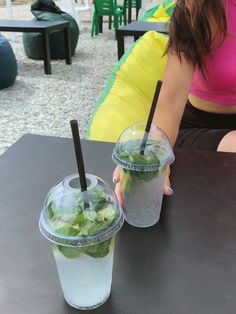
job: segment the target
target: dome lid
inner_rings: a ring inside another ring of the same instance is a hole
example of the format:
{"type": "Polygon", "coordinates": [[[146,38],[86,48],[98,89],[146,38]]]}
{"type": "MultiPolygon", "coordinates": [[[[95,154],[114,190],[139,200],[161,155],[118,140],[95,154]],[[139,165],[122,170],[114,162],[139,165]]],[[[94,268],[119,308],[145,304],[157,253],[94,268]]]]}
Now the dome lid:
{"type": "Polygon", "coordinates": [[[118,202],[114,193],[110,188],[107,183],[98,177],[90,174],[86,174],[87,186],[87,191],[82,192],[80,188],[80,183],[78,173],[65,178],[54,186],[49,192],[44,203],[39,222],[39,226],[42,233],[48,240],[60,245],[78,247],[90,245],[102,242],[112,237],[122,226],[124,221],[123,212],[118,202]]]}
{"type": "Polygon", "coordinates": [[[152,125],[149,134],[145,133],[145,124],[140,123],[131,126],[124,130],[124,131],[120,136],[113,151],[112,156],[113,161],[119,165],[126,169],[137,171],[155,171],[161,168],[171,164],[174,160],[174,155],[169,140],[164,132],[159,128],[155,125],[152,125]],[[147,139],[145,148],[143,154],[141,154],[141,148],[142,142],[145,137],[147,139]]]}

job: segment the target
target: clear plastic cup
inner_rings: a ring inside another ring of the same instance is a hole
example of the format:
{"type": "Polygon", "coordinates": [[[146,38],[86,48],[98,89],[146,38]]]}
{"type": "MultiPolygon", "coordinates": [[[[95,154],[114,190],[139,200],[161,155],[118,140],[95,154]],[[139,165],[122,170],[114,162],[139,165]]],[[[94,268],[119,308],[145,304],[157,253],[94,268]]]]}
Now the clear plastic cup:
{"type": "Polygon", "coordinates": [[[111,289],[115,234],[119,231],[123,224],[124,220],[123,213],[112,190],[109,188],[108,184],[98,177],[86,173],[87,187],[87,192],[81,192],[79,180],[79,176],[76,174],[67,177],[55,185],[50,191],[47,196],[40,216],[39,223],[40,230],[45,237],[50,241],[55,259],[61,285],[65,299],[72,307],[84,310],[92,309],[99,306],[105,302],[109,296],[111,289]]]}
{"type": "Polygon", "coordinates": [[[138,227],[148,227],[156,224],[159,220],[161,210],[166,169],[174,160],[174,155],[169,140],[163,131],[155,125],[152,125],[149,133],[145,134],[145,124],[140,123],[131,126],[124,131],[119,138],[113,151],[112,156],[113,161],[119,165],[120,170],[121,190],[125,215],[125,220],[131,225],[138,227]],[[141,145],[145,137],[147,140],[143,155],[141,153],[141,145]]]}

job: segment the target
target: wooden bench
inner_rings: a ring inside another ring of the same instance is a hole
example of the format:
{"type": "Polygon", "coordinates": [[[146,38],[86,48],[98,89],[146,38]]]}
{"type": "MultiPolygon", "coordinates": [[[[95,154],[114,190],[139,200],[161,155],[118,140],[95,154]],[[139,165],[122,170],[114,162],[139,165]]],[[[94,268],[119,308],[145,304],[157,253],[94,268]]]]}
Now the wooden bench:
{"type": "Polygon", "coordinates": [[[53,31],[62,29],[64,34],[64,38],[65,56],[66,64],[71,64],[71,50],[70,46],[69,27],[69,21],[49,21],[27,20],[0,20],[0,31],[11,32],[33,32],[42,34],[42,45],[44,65],[45,74],[51,74],[51,65],[49,34],[53,31]]]}

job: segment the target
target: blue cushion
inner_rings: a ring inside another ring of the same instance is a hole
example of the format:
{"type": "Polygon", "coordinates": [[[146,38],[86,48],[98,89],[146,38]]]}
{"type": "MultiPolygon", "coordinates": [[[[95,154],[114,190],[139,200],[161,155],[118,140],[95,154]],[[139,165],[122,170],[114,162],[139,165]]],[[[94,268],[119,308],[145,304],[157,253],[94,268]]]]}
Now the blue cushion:
{"type": "Polygon", "coordinates": [[[0,85],[0,89],[2,89],[10,86],[14,84],[17,73],[17,64],[15,56],[11,46],[5,37],[1,36],[0,37],[0,85]]]}

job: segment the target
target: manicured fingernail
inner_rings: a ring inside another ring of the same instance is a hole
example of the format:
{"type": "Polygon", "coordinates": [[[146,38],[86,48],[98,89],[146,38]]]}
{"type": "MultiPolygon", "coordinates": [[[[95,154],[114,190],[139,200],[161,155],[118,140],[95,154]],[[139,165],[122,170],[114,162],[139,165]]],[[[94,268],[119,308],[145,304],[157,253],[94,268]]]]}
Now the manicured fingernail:
{"type": "Polygon", "coordinates": [[[171,187],[168,187],[169,192],[172,194],[174,194],[174,192],[171,187]]]}
{"type": "Polygon", "coordinates": [[[114,185],[116,184],[116,177],[114,176],[112,180],[114,185]]]}

